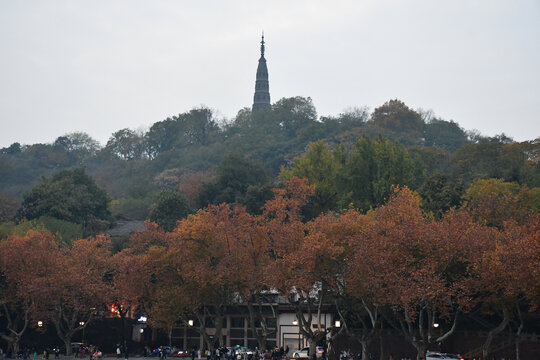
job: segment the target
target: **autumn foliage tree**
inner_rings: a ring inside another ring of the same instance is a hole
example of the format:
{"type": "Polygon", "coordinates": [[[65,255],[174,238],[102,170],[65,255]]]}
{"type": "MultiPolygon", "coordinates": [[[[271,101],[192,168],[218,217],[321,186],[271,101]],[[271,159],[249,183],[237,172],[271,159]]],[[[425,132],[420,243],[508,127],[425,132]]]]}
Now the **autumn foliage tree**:
{"type": "Polygon", "coordinates": [[[121,319],[122,330],[121,339],[125,341],[125,319],[128,312],[137,310],[139,313],[148,315],[155,301],[156,285],[155,281],[160,254],[167,249],[167,242],[165,230],[161,229],[156,223],[146,222],[145,229],[134,233],[130,237],[130,247],[114,255],[111,260],[111,268],[108,274],[108,279],[110,287],[110,291],[108,299],[109,305],[113,305],[114,309],[121,319]]]}
{"type": "Polygon", "coordinates": [[[419,199],[407,188],[397,189],[387,204],[376,209],[373,221],[359,239],[354,254],[355,259],[354,267],[358,277],[357,281],[366,281],[364,288],[376,304],[384,306],[387,312],[384,318],[417,349],[418,358],[423,357],[429,345],[442,341],[454,332],[458,316],[469,308],[469,300],[473,290],[467,286],[471,273],[469,258],[477,252],[476,239],[486,239],[483,228],[473,226],[469,217],[451,213],[440,223],[434,222],[423,214],[419,204],[419,199]],[[447,326],[441,334],[435,331],[435,321],[447,326]]]}
{"type": "Polygon", "coordinates": [[[47,296],[53,280],[49,275],[50,269],[61,270],[57,263],[60,253],[52,235],[46,232],[30,232],[24,236],[13,235],[0,244],[0,307],[1,313],[7,320],[6,333],[0,335],[8,343],[13,353],[18,353],[21,338],[32,322],[37,323],[39,316],[40,305],[47,296]]]}
{"type": "Polygon", "coordinates": [[[110,268],[110,240],[104,236],[98,236],[93,238],[81,239],[74,242],[71,248],[64,251],[50,264],[44,265],[54,267],[48,269],[49,288],[43,290],[47,292],[43,302],[42,313],[54,324],[58,336],[64,343],[68,356],[71,351],[71,343],[73,335],[85,328],[95,317],[98,310],[102,310],[109,294],[108,287],[104,280],[110,268]]]}

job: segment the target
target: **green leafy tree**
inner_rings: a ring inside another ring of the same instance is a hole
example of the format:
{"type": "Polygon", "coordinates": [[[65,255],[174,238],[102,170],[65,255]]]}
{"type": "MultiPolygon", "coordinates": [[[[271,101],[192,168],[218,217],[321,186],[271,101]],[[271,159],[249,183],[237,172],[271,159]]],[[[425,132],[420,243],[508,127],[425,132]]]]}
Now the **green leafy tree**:
{"type": "Polygon", "coordinates": [[[289,169],[282,169],[281,179],[289,179],[295,176],[307,178],[311,185],[315,185],[315,194],[306,208],[311,208],[305,215],[312,217],[322,212],[333,211],[340,211],[347,208],[351,203],[356,207],[365,210],[384,203],[390,194],[393,185],[410,185],[414,183],[415,164],[404,147],[398,143],[391,142],[380,135],[373,140],[367,136],[363,136],[355,145],[354,149],[348,152],[341,145],[331,151],[327,145],[322,142],[312,143],[305,155],[294,160],[294,165],[289,169]]]}
{"type": "Polygon", "coordinates": [[[7,222],[15,220],[16,215],[18,209],[20,205],[18,201],[12,197],[6,196],[0,193],[0,223],[7,222]]]}
{"type": "Polygon", "coordinates": [[[78,162],[82,162],[93,156],[95,156],[100,149],[100,143],[94,139],[87,134],[83,132],[72,132],[59,137],[55,140],[54,145],[62,148],[73,155],[78,162]]]}
{"type": "MultiPolygon", "coordinates": [[[[250,186],[261,186],[269,183],[270,179],[265,169],[259,162],[251,160],[242,155],[236,154],[228,154],[222,161],[217,170],[217,175],[215,179],[201,187],[198,194],[198,202],[201,207],[211,204],[230,203],[228,204],[239,203],[246,204],[246,194],[250,186]]],[[[269,196],[271,196],[271,192],[261,190],[269,196]]],[[[254,193],[249,196],[253,197],[254,193]]],[[[256,190],[252,188],[252,192],[256,190]]]]}
{"type": "Polygon", "coordinates": [[[295,137],[298,130],[303,128],[317,120],[317,113],[310,97],[306,98],[298,96],[291,98],[283,98],[272,105],[272,111],[279,120],[279,122],[283,130],[287,137],[295,137]]]}
{"type": "Polygon", "coordinates": [[[21,152],[21,147],[20,143],[16,142],[12,144],[9,147],[0,149],[0,153],[3,154],[12,155],[17,154],[21,152]]]}
{"type": "Polygon", "coordinates": [[[180,149],[196,145],[201,145],[205,146],[210,144],[218,138],[221,131],[217,123],[214,118],[213,113],[209,108],[202,107],[193,109],[186,113],[184,113],[154,124],[145,135],[147,146],[147,150],[150,156],[154,157],[161,153],[175,148],[180,149]]]}
{"type": "Polygon", "coordinates": [[[20,210],[19,218],[36,219],[42,216],[47,216],[77,224],[82,224],[84,231],[84,235],[97,233],[106,229],[112,224],[112,218],[108,206],[109,198],[107,194],[95,184],[92,178],[88,176],[82,168],[61,171],[50,178],[44,178],[30,191],[26,193],[20,210]]]}
{"type": "Polygon", "coordinates": [[[476,221],[500,228],[502,228],[505,221],[514,220],[519,223],[525,223],[528,219],[529,215],[533,213],[540,213],[540,188],[536,188],[530,189],[526,186],[521,186],[516,183],[505,182],[499,179],[478,179],[468,188],[464,197],[466,207],[476,221]]]}
{"type": "Polygon", "coordinates": [[[436,219],[440,219],[444,213],[452,208],[457,208],[461,203],[461,198],[464,192],[464,187],[462,182],[458,180],[458,181],[454,183],[450,181],[448,177],[438,172],[437,172],[430,176],[419,190],[419,193],[421,197],[421,205],[423,210],[427,213],[431,213],[436,219]]]}
{"type": "Polygon", "coordinates": [[[141,159],[145,154],[145,140],[143,134],[142,134],[130,129],[126,128],[113,133],[106,145],[105,150],[118,157],[125,160],[141,159]]]}
{"type": "Polygon", "coordinates": [[[170,232],[176,227],[177,221],[186,217],[190,212],[188,202],[179,189],[171,188],[162,191],[159,196],[155,208],[150,213],[150,220],[156,223],[165,230],[170,232]]]}
{"type": "Polygon", "coordinates": [[[526,184],[531,187],[535,187],[540,186],[540,164],[536,155],[539,151],[540,147],[538,141],[518,143],[508,143],[483,141],[478,143],[464,146],[457,151],[453,159],[453,168],[454,176],[462,176],[468,184],[478,178],[497,178],[502,179],[507,182],[516,182],[519,184],[526,184]]]}
{"type": "Polygon", "coordinates": [[[310,201],[304,210],[304,215],[310,218],[324,212],[331,210],[337,210],[337,206],[340,199],[344,195],[341,190],[344,182],[340,180],[340,173],[342,176],[343,166],[343,156],[340,156],[345,149],[340,148],[332,151],[328,145],[322,141],[317,142],[311,143],[306,153],[301,157],[295,158],[293,167],[289,168],[282,167],[280,178],[286,180],[296,177],[308,179],[310,184],[315,184],[315,191],[310,201]]]}
{"type": "Polygon", "coordinates": [[[373,111],[370,121],[371,125],[375,126],[381,129],[383,134],[408,145],[421,143],[422,134],[424,127],[424,122],[420,114],[406,106],[402,101],[395,99],[387,102],[373,111]]]}
{"type": "Polygon", "coordinates": [[[459,148],[469,143],[469,140],[466,132],[456,123],[452,121],[447,121],[440,119],[433,119],[424,125],[424,133],[425,145],[430,146],[436,146],[449,151],[455,151],[459,148]]]}

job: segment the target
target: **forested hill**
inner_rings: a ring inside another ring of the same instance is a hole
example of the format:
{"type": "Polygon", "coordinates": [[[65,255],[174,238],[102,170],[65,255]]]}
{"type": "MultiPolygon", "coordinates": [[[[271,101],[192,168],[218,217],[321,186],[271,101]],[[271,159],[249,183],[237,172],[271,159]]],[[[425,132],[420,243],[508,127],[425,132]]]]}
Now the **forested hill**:
{"type": "Polygon", "coordinates": [[[235,118],[225,123],[219,122],[208,108],[197,108],[155,123],[145,133],[124,128],[112,134],[106,145],[102,146],[86,134],[77,132],[60,136],[51,144],[21,145],[17,143],[0,150],[0,182],[1,200],[0,221],[21,220],[21,211],[17,212],[24,193],[29,191],[44,177],[49,178],[63,169],[84,167],[86,172],[109,196],[112,213],[138,219],[146,219],[161,193],[162,200],[166,189],[178,191],[187,199],[187,211],[193,211],[210,203],[233,202],[244,203],[253,213],[271,194],[271,190],[278,182],[278,177],[305,176],[318,185],[320,200],[312,203],[312,214],[353,204],[364,210],[383,201],[392,184],[406,185],[421,192],[445,190],[458,201],[464,190],[477,178],[496,178],[533,188],[540,186],[540,175],[538,158],[539,138],[517,144],[503,134],[492,138],[464,130],[455,122],[432,117],[429,113],[412,110],[399,100],[391,100],[371,112],[364,109],[356,109],[331,117],[319,117],[310,98],[295,97],[281,99],[268,110],[253,113],[248,109],[240,110],[235,118]],[[337,196],[335,187],[350,189],[347,194],[337,196]],[[365,193],[358,193],[357,188],[362,188],[365,193]]]}

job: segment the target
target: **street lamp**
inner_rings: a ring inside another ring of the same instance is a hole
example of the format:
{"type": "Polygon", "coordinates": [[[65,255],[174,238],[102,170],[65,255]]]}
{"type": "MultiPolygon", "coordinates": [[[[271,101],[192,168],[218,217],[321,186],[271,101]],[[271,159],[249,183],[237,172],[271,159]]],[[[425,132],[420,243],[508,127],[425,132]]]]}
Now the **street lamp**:
{"type": "Polygon", "coordinates": [[[83,326],[82,338],[82,342],[85,343],[85,323],[84,321],[80,321],[79,324],[82,328],[83,326]]]}
{"type": "Polygon", "coordinates": [[[38,321],[37,324],[38,327],[42,327],[43,326],[43,322],[42,321],[38,321]]]}
{"type": "Polygon", "coordinates": [[[188,324],[191,328],[194,324],[194,321],[191,319],[189,321],[188,319],[188,324]]]}
{"type": "Polygon", "coordinates": [[[434,328],[438,328],[439,326],[439,324],[438,323],[434,323],[433,326],[434,328]]]}
{"type": "Polygon", "coordinates": [[[296,319],[295,318],[292,322],[293,325],[296,326],[298,325],[298,320],[296,319]]]}
{"type": "Polygon", "coordinates": [[[341,327],[341,323],[340,320],[336,320],[334,326],[334,327],[338,328],[341,327]]]}

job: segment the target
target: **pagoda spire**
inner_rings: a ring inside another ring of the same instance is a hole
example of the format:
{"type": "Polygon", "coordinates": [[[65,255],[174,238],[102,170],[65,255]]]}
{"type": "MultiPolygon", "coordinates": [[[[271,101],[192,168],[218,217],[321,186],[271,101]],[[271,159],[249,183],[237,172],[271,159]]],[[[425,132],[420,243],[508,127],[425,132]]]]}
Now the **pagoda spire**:
{"type": "Polygon", "coordinates": [[[260,47],[261,55],[259,59],[256,76],[255,93],[253,102],[252,111],[270,108],[270,97],[269,88],[268,71],[265,58],[264,56],[265,50],[264,31],[261,38],[261,45],[260,47]]]}
{"type": "Polygon", "coordinates": [[[261,56],[264,56],[265,47],[264,44],[265,44],[264,39],[264,30],[262,33],[261,48],[260,46],[261,52],[261,56]]]}

